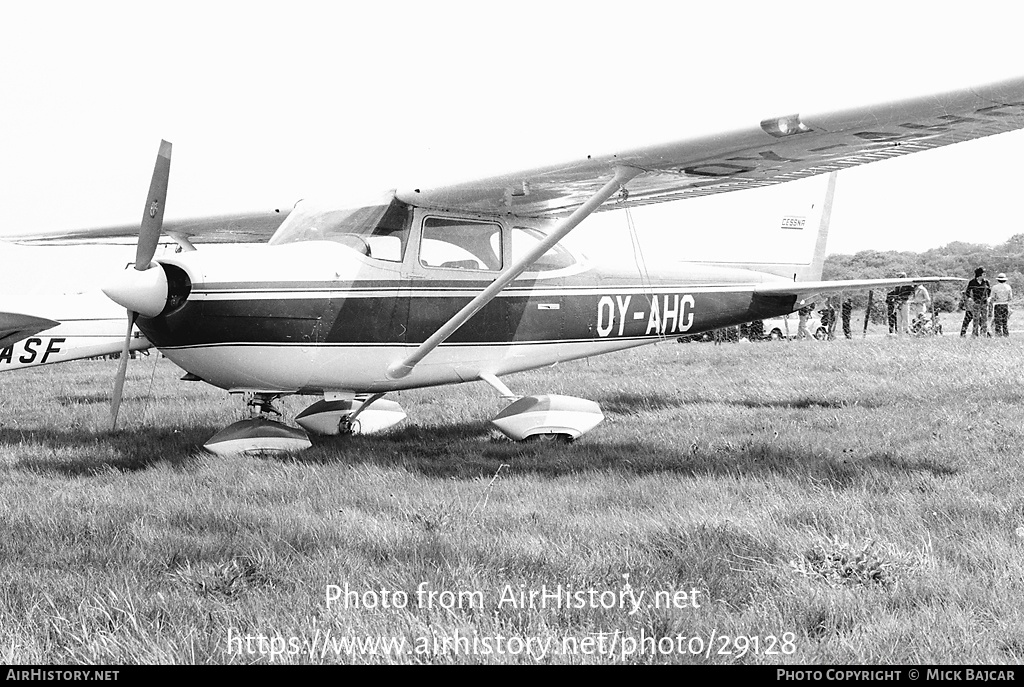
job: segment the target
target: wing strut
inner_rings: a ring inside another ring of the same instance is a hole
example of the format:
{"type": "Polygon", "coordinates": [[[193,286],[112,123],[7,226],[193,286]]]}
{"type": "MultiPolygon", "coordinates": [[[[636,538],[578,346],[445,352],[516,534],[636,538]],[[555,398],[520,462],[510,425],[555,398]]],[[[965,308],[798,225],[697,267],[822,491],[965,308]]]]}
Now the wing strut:
{"type": "Polygon", "coordinates": [[[391,364],[387,371],[388,378],[394,380],[406,377],[425,356],[446,340],[516,278],[602,204],[643,170],[629,167],[616,167],[615,177],[559,224],[549,235],[515,263],[443,325],[407,357],[391,364]]]}

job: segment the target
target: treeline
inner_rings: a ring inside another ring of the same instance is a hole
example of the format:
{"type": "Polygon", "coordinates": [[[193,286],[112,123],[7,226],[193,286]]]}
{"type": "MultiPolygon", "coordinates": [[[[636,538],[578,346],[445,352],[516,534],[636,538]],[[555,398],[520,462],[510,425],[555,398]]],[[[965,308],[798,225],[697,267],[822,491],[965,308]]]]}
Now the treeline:
{"type": "MultiPolygon", "coordinates": [[[[906,272],[908,276],[943,276],[972,278],[976,267],[985,267],[987,279],[994,284],[998,273],[1005,273],[1014,292],[1015,301],[1024,297],[1024,232],[1013,236],[1004,243],[993,246],[958,241],[920,253],[893,251],[861,251],[853,255],[831,255],[826,258],[823,271],[823,279],[829,280],[893,278],[901,272],[906,272]]],[[[943,285],[930,289],[938,309],[947,312],[958,310],[963,286],[943,285]]],[[[855,307],[864,307],[867,301],[867,293],[853,294],[855,307]]],[[[874,299],[884,298],[884,293],[875,292],[874,299]]]]}

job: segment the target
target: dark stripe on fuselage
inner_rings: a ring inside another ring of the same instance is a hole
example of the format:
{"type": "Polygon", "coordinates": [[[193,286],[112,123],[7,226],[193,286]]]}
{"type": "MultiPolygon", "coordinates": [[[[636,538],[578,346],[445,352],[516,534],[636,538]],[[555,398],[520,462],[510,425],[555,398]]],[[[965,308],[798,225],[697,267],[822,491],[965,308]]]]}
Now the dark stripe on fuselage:
{"type": "MultiPolygon", "coordinates": [[[[154,345],[167,348],[227,344],[416,344],[422,342],[470,300],[470,295],[437,294],[437,284],[427,288],[398,290],[390,294],[373,295],[338,290],[289,298],[231,296],[222,292],[215,298],[203,298],[214,292],[204,287],[175,312],[155,318],[139,318],[139,327],[154,345]]],[[[552,286],[544,296],[528,290],[509,290],[489,303],[447,341],[451,344],[497,344],[505,342],[551,342],[672,337],[792,312],[796,297],[766,298],[741,290],[694,291],[692,286],[655,285],[653,294],[637,294],[635,286],[618,289],[589,285],[590,294],[552,286]]],[[[465,293],[473,289],[463,281],[457,288],[465,293]]]]}
{"type": "MultiPolygon", "coordinates": [[[[193,286],[192,295],[199,298],[236,296],[241,297],[262,295],[266,296],[313,293],[354,295],[384,291],[392,293],[400,291],[412,294],[432,292],[465,292],[478,293],[488,286],[492,280],[423,279],[419,280],[363,280],[340,287],[337,283],[326,283],[322,281],[298,282],[218,282],[193,286]]],[[[653,289],[659,291],[669,288],[675,290],[748,290],[755,282],[726,283],[711,278],[682,281],[669,281],[653,279],[648,283],[637,282],[637,278],[586,274],[552,280],[520,278],[504,289],[499,296],[550,291],[570,293],[599,289],[604,292],[647,290],[653,289]]]]}

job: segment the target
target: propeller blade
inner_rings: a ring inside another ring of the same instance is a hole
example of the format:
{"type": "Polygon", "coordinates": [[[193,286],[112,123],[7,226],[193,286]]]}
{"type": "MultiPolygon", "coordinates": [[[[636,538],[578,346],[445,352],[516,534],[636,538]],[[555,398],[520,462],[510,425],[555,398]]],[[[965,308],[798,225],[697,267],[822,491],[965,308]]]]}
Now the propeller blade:
{"type": "Polygon", "coordinates": [[[128,312],[128,326],[121,353],[118,372],[115,378],[115,383],[111,401],[111,431],[116,430],[116,426],[118,415],[123,393],[123,388],[126,376],[127,367],[127,363],[130,356],[130,346],[133,326],[139,314],[129,310],[128,312]]]}
{"type": "MultiPolygon", "coordinates": [[[[160,144],[141,225],[134,269],[142,273],[149,269],[156,251],[161,234],[168,186],[172,144],[163,139],[160,144]]],[[[128,315],[128,324],[111,401],[111,429],[115,431],[126,375],[133,327],[140,313],[130,308],[126,311],[128,315]]],[[[166,298],[166,279],[156,284],[157,302],[166,298]],[[164,295],[159,297],[161,287],[164,295]]],[[[160,311],[154,306],[155,314],[160,311]]]]}
{"type": "Polygon", "coordinates": [[[141,224],[135,264],[135,270],[143,271],[148,268],[155,254],[161,233],[163,217],[165,208],[169,175],[172,143],[162,140],[155,165],[146,205],[141,224]]]}

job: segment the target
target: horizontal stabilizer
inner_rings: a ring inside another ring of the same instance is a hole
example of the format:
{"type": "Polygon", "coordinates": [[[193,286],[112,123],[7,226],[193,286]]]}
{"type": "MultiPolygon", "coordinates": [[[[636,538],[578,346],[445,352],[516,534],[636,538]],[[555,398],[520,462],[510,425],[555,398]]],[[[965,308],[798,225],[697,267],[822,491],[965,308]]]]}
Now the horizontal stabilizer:
{"type": "Polygon", "coordinates": [[[818,296],[837,292],[893,288],[899,286],[942,283],[961,284],[967,280],[961,278],[943,277],[921,277],[915,278],[821,281],[795,282],[771,282],[753,286],[754,297],[795,297],[797,309],[816,300],[818,296]]]}
{"type": "Polygon", "coordinates": [[[24,339],[51,328],[58,326],[59,322],[45,318],[16,313],[0,313],[0,348],[8,347],[24,339]]]}

